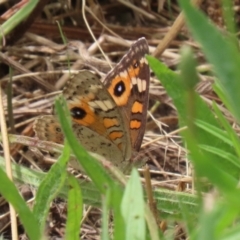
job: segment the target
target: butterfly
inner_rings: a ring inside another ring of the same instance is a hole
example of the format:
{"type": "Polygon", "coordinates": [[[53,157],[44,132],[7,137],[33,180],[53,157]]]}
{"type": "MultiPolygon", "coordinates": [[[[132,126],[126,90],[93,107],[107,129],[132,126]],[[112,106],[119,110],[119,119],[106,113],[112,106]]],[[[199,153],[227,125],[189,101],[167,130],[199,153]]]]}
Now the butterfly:
{"type": "MultiPolygon", "coordinates": [[[[120,61],[106,76],[102,82],[100,77],[97,73],[87,70],[82,70],[77,74],[72,76],[67,82],[62,92],[63,97],[66,99],[67,106],[70,111],[73,131],[80,142],[88,151],[99,154],[124,171],[133,164],[131,158],[140,149],[145,129],[147,119],[147,115],[150,75],[149,65],[144,55],[148,54],[148,45],[145,38],[141,38],[132,44],[129,50],[120,61]]],[[[63,144],[64,138],[61,128],[56,116],[52,115],[37,117],[33,127],[37,137],[41,140],[63,144]]]]}

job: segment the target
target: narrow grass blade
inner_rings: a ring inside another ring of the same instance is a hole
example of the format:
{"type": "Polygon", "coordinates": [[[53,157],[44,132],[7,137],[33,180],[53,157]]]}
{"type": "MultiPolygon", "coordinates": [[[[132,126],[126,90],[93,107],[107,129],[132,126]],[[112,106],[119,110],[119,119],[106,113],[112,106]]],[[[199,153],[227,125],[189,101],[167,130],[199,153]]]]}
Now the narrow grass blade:
{"type": "Polygon", "coordinates": [[[213,64],[215,73],[218,78],[216,79],[224,92],[231,108],[231,111],[240,122],[240,107],[239,109],[240,96],[239,92],[240,86],[240,67],[240,58],[238,46],[236,45],[236,41],[230,41],[229,38],[224,37],[217,28],[213,26],[207,18],[198,10],[191,5],[190,1],[181,0],[180,4],[183,10],[187,24],[189,27],[195,39],[202,45],[203,51],[209,62],[213,64]]]}
{"type": "Polygon", "coordinates": [[[216,148],[206,145],[199,145],[200,148],[204,150],[212,153],[222,158],[225,158],[227,161],[236,166],[236,171],[239,172],[240,168],[240,162],[239,158],[238,158],[234,155],[226,152],[218,148],[216,148]]]}
{"type": "Polygon", "coordinates": [[[67,163],[70,155],[70,148],[66,143],[62,154],[59,158],[57,162],[53,165],[45,177],[40,185],[36,195],[35,204],[33,210],[33,212],[40,225],[41,230],[43,231],[44,229],[45,223],[50,206],[50,204],[55,197],[56,197],[63,185],[65,181],[67,173],[66,170],[67,163]]]}
{"type": "Polygon", "coordinates": [[[65,239],[79,240],[80,228],[80,222],[82,218],[83,208],[83,202],[81,190],[79,184],[79,183],[75,177],[71,175],[68,175],[68,183],[69,187],[68,196],[68,210],[66,228],[66,234],[65,239]]]}
{"type": "MultiPolygon", "coordinates": [[[[188,212],[196,216],[197,208],[197,200],[195,195],[187,193],[181,192],[170,191],[170,190],[156,188],[153,191],[155,201],[156,199],[157,207],[160,211],[161,208],[161,217],[165,218],[169,218],[169,217],[177,219],[182,220],[181,209],[179,206],[179,200],[187,207],[188,212]]],[[[47,173],[42,172],[38,172],[34,170],[13,163],[12,166],[14,180],[20,183],[27,184],[33,187],[37,189],[47,173]]],[[[101,195],[94,184],[91,182],[87,181],[77,180],[81,188],[84,203],[96,207],[101,207],[101,195]]],[[[67,199],[69,190],[69,186],[65,181],[65,185],[59,190],[58,196],[67,199]]],[[[0,157],[0,168],[4,169],[4,160],[0,157]]]]}
{"type": "Polygon", "coordinates": [[[230,140],[231,138],[231,144],[234,148],[234,149],[239,158],[240,156],[240,141],[238,136],[232,127],[229,123],[224,117],[222,113],[220,111],[216,105],[217,104],[213,104],[213,108],[220,122],[228,134],[229,138],[230,140]]]}
{"type": "Polygon", "coordinates": [[[28,3],[23,7],[19,10],[11,17],[5,22],[1,25],[0,38],[0,43],[5,35],[6,36],[10,31],[11,31],[20,23],[27,18],[27,16],[31,13],[38,3],[38,0],[30,0],[32,1],[28,1],[28,3]]]}
{"type": "Polygon", "coordinates": [[[25,230],[30,239],[35,240],[40,240],[41,238],[41,233],[40,228],[36,219],[33,214],[30,210],[26,203],[20,195],[14,184],[9,179],[4,171],[0,168],[0,183],[1,181],[0,188],[0,192],[5,199],[10,203],[11,203],[14,208],[18,214],[21,222],[22,223],[25,230]]]}
{"type": "Polygon", "coordinates": [[[198,120],[195,120],[195,124],[200,128],[205,131],[221,140],[230,146],[232,146],[232,143],[226,131],[225,131],[220,128],[210,124],[204,121],[200,120],[196,119],[198,120]]]}
{"type": "Polygon", "coordinates": [[[108,232],[109,226],[108,222],[109,216],[109,207],[110,195],[110,191],[107,191],[105,197],[103,198],[102,209],[102,224],[101,239],[108,240],[109,240],[109,236],[108,232]]]}

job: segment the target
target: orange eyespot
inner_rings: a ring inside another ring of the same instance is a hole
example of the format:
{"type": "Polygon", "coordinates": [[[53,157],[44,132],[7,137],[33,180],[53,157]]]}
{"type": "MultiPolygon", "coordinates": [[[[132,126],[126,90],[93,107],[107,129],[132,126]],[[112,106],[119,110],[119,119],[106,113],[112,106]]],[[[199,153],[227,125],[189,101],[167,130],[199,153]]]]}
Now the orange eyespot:
{"type": "Polygon", "coordinates": [[[115,102],[118,106],[123,106],[127,104],[131,91],[131,82],[128,76],[124,77],[125,76],[119,76],[122,74],[119,74],[113,79],[111,84],[108,88],[108,90],[110,94],[113,98],[115,102]]]}

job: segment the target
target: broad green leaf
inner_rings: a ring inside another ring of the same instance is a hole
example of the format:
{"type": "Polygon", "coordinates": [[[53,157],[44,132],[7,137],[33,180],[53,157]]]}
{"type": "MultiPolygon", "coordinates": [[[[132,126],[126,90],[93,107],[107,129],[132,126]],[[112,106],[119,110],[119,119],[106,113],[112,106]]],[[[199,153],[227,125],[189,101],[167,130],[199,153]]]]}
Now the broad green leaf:
{"type": "Polygon", "coordinates": [[[121,209],[125,224],[126,224],[126,235],[125,239],[128,240],[144,240],[146,235],[146,225],[144,217],[145,214],[144,209],[145,209],[144,204],[144,200],[143,191],[140,179],[138,173],[135,169],[133,169],[125,190],[121,205],[121,209]]]}

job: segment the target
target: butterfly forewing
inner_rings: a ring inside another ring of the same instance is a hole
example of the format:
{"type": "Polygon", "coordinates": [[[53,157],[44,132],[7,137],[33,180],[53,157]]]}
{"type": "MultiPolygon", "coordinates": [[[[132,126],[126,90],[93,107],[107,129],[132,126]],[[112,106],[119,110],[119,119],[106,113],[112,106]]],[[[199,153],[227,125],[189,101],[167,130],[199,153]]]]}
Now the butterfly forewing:
{"type": "Polygon", "coordinates": [[[148,54],[148,46],[147,42],[145,38],[141,38],[135,42],[127,53],[115,67],[113,70],[108,73],[104,81],[104,84],[113,98],[114,100],[121,110],[121,111],[124,116],[125,123],[127,124],[129,131],[129,135],[131,139],[132,148],[137,151],[139,151],[144,133],[145,129],[147,113],[148,103],[148,97],[150,77],[150,72],[148,64],[145,55],[148,54]]]}

